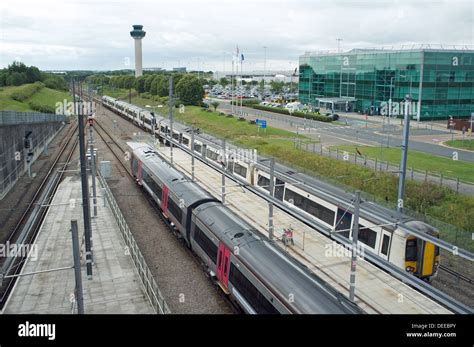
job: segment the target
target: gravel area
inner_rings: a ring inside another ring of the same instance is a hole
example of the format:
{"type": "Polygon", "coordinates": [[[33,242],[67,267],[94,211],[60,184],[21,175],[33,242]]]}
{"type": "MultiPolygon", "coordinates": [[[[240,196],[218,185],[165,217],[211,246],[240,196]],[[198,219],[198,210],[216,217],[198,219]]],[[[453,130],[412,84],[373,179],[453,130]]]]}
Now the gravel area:
{"type": "MultiPolygon", "coordinates": [[[[147,197],[140,187],[136,185],[103,142],[101,138],[96,134],[94,139],[99,161],[108,160],[112,165],[112,177],[107,181],[146,260],[171,311],[178,314],[222,314],[235,313],[235,310],[223,293],[208,276],[198,258],[165,225],[147,197]]],[[[140,131],[136,126],[98,105],[96,115],[99,122],[123,144],[130,139],[129,135],[140,131]],[[112,120],[116,120],[115,127],[112,120]]]]}

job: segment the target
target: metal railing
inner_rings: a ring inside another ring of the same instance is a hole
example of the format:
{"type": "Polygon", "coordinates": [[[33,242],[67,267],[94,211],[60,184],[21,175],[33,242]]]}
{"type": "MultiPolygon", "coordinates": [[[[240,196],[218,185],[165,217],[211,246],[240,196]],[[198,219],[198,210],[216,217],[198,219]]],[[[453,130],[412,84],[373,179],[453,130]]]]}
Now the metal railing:
{"type": "Polygon", "coordinates": [[[112,212],[117,223],[131,259],[136,269],[145,292],[156,313],[161,314],[170,314],[171,312],[167,305],[163,296],[141,252],[115,199],[105,180],[99,170],[97,173],[99,181],[103,188],[106,200],[111,208],[112,212]]]}
{"type": "Polygon", "coordinates": [[[61,122],[66,120],[66,116],[64,115],[51,114],[36,112],[28,112],[6,111],[0,111],[0,126],[10,125],[25,124],[37,123],[54,122],[61,122]]]}
{"type": "MultiPolygon", "coordinates": [[[[24,159],[25,151],[15,151],[15,144],[13,147],[5,151],[6,155],[12,153],[11,157],[14,158],[14,153],[16,152],[21,153],[21,160],[15,160],[15,168],[5,177],[0,181],[0,200],[4,198],[21,176],[27,171],[28,165],[24,159]]],[[[53,130],[45,129],[37,136],[35,141],[40,138],[39,143],[34,144],[32,151],[33,155],[30,160],[31,164],[33,164],[39,156],[43,153],[46,148],[63,128],[63,126],[59,126],[58,128],[53,130]]],[[[3,170],[8,164],[1,159],[0,162],[0,170],[3,170]]],[[[1,115],[0,117],[0,123],[1,121],[1,115]]]]}
{"type": "MultiPolygon", "coordinates": [[[[320,143],[318,144],[314,143],[304,142],[300,139],[294,138],[295,148],[330,158],[339,160],[373,169],[376,171],[381,171],[398,175],[400,170],[399,165],[386,160],[382,160],[376,157],[372,157],[365,155],[359,155],[356,153],[339,149],[326,148],[320,143]]],[[[408,167],[406,175],[408,179],[420,182],[428,182],[451,189],[459,193],[470,195],[474,195],[474,183],[448,176],[440,172],[418,169],[413,167],[408,167]]]]}

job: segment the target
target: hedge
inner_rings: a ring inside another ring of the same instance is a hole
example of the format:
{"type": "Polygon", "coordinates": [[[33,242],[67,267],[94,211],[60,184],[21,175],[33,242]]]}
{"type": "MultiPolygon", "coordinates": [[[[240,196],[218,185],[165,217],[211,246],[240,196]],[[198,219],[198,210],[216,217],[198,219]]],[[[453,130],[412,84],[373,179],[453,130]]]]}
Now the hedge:
{"type": "Polygon", "coordinates": [[[30,108],[36,111],[44,113],[55,113],[55,108],[51,106],[40,104],[33,102],[29,102],[28,104],[30,108]]]}
{"type": "Polygon", "coordinates": [[[15,91],[11,94],[11,98],[14,100],[22,102],[30,97],[44,87],[44,84],[40,82],[35,82],[35,83],[22,87],[22,88],[15,91]]]}
{"type": "Polygon", "coordinates": [[[260,105],[253,105],[249,107],[251,107],[255,109],[272,112],[289,115],[292,116],[300,118],[305,118],[323,122],[331,122],[334,120],[330,117],[322,116],[318,114],[314,113],[306,113],[299,111],[295,111],[291,113],[286,109],[282,108],[277,108],[260,105]]]}

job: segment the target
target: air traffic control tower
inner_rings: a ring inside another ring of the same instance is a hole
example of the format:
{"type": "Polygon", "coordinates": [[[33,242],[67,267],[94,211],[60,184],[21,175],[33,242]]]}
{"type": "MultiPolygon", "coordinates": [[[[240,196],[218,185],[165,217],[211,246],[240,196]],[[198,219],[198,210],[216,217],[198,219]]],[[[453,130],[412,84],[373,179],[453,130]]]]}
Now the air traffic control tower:
{"type": "Polygon", "coordinates": [[[142,38],[145,36],[146,32],[142,30],[143,26],[141,25],[133,25],[133,29],[130,33],[135,42],[135,77],[143,76],[142,75],[142,38]]]}

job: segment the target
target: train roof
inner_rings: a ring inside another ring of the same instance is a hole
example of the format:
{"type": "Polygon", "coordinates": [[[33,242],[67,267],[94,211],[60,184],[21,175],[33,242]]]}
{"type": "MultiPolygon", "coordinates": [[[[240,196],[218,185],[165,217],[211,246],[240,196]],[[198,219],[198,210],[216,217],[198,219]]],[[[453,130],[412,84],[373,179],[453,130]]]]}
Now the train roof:
{"type": "Polygon", "coordinates": [[[132,150],[134,155],[141,161],[143,166],[148,169],[149,174],[157,178],[167,186],[173,194],[183,201],[184,205],[187,207],[195,203],[195,202],[203,200],[216,201],[216,199],[198,185],[190,180],[190,179],[172,167],[164,160],[159,156],[153,148],[146,144],[134,142],[127,142],[127,144],[132,150]]]}
{"type": "Polygon", "coordinates": [[[281,250],[276,247],[265,237],[259,235],[258,231],[219,202],[211,202],[200,205],[194,210],[194,214],[220,239],[233,251],[238,247],[238,255],[234,255],[256,274],[257,278],[272,288],[274,293],[285,293],[280,301],[290,300],[288,295],[292,294],[294,301],[290,304],[296,312],[302,313],[325,314],[363,313],[360,309],[337,291],[281,250]]]}

